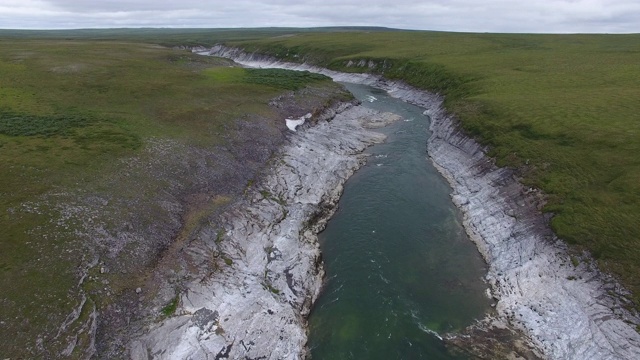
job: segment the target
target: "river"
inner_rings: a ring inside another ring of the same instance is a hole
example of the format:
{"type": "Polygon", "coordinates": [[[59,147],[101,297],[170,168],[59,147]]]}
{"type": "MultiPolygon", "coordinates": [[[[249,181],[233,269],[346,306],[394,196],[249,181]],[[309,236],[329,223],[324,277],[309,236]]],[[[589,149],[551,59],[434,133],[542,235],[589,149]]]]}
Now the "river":
{"type": "Polygon", "coordinates": [[[369,148],[370,157],[367,164],[348,180],[337,211],[319,237],[327,274],[325,286],[311,313],[309,347],[315,360],[342,359],[460,359],[460,355],[454,355],[446,349],[438,334],[456,331],[483,317],[490,305],[482,278],[486,273],[486,266],[476,248],[469,240],[461,224],[461,215],[450,199],[451,188],[429,161],[426,151],[429,119],[420,108],[391,97],[381,90],[367,86],[344,83],[347,88],[368,107],[401,115],[404,119],[382,130],[388,137],[385,143],[369,148]]]}

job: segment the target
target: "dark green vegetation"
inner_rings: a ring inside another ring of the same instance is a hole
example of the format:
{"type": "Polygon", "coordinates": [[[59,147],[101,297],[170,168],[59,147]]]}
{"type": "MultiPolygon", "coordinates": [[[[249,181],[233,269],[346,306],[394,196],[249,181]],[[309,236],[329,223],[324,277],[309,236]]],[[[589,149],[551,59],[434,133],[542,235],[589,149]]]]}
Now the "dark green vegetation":
{"type": "Polygon", "coordinates": [[[310,83],[321,81],[327,81],[331,79],[323,75],[306,72],[297,72],[278,69],[263,69],[225,68],[212,68],[204,72],[211,79],[219,83],[234,84],[248,84],[263,85],[275,88],[289,90],[298,90],[303,88],[310,83]]]}
{"type": "Polygon", "coordinates": [[[323,75],[315,74],[305,71],[306,72],[293,72],[280,69],[248,69],[246,70],[247,75],[244,81],[248,83],[266,85],[291,90],[297,90],[306,86],[309,82],[325,80],[330,80],[329,78],[323,75]]]}
{"type": "Polygon", "coordinates": [[[28,115],[10,112],[11,111],[0,111],[0,134],[12,136],[31,136],[38,135],[46,137],[57,135],[67,135],[75,128],[87,126],[92,120],[86,117],[69,115],[47,116],[28,115]]]}
{"type": "MultiPolygon", "coordinates": [[[[106,256],[114,245],[108,243],[98,250],[89,242],[96,236],[86,231],[93,225],[105,234],[118,234],[117,229],[122,226],[152,231],[154,215],[167,213],[160,205],[148,203],[142,213],[126,215],[143,203],[179,187],[171,182],[189,177],[184,168],[167,162],[167,157],[205,153],[236,140],[238,118],[245,124],[270,122],[284,128],[281,114],[268,103],[271,99],[309,85],[335,92],[336,87],[324,77],[308,74],[266,70],[248,70],[232,67],[230,61],[195,55],[183,50],[123,41],[66,40],[50,34],[42,40],[27,36],[17,39],[9,32],[0,32],[0,289],[0,354],[13,358],[57,358],[69,343],[66,332],[79,335],[76,348],[81,349],[91,342],[87,336],[94,306],[100,309],[110,305],[116,295],[140,285],[140,273],[127,273],[141,264],[148,251],[136,255],[131,243],[124,243],[136,258],[116,259],[106,256]],[[173,147],[164,159],[156,159],[148,148],[166,149],[167,143],[173,147]],[[117,273],[102,265],[103,259],[123,268],[117,273]],[[126,216],[139,220],[139,224],[121,225],[126,216]],[[140,172],[154,167],[169,175],[140,172]],[[191,153],[173,154],[181,149],[195,149],[191,153]],[[98,201],[93,211],[87,202],[98,201]],[[111,209],[121,203],[132,206],[111,209]],[[83,303],[81,293],[90,296],[83,303]]],[[[176,237],[181,242],[214,209],[227,203],[231,194],[219,193],[211,200],[184,201],[183,227],[176,237]]],[[[176,309],[177,301],[160,312],[167,316],[176,309]]],[[[71,357],[83,357],[75,349],[71,357]]]]}
{"type": "Polygon", "coordinates": [[[524,184],[542,189],[547,195],[546,211],[554,214],[552,226],[559,236],[580,249],[589,249],[603,269],[614,272],[633,291],[636,303],[640,303],[640,155],[640,35],[526,35],[417,32],[382,33],[308,34],[229,44],[294,61],[306,61],[342,71],[370,71],[445,95],[445,106],[460,119],[465,130],[488,146],[499,165],[517,168],[524,184]]]}
{"type": "Polygon", "coordinates": [[[162,315],[167,316],[172,316],[175,312],[179,303],[179,298],[180,297],[176,296],[164,307],[161,310],[162,315]]]}

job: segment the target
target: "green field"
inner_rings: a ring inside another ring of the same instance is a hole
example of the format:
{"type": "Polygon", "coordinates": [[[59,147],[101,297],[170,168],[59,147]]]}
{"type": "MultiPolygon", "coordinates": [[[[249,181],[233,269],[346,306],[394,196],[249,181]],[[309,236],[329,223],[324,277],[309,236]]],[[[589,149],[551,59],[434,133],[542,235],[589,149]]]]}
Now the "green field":
{"type": "Polygon", "coordinates": [[[310,34],[243,42],[234,41],[229,44],[295,61],[300,59],[341,71],[370,71],[445,95],[445,106],[460,119],[463,129],[490,147],[490,155],[495,157],[499,165],[517,168],[524,184],[542,189],[547,195],[546,211],[554,214],[551,224],[557,235],[579,249],[588,249],[602,268],[617,275],[634,294],[636,304],[640,304],[640,115],[640,35],[543,35],[479,34],[426,32],[376,32],[372,33],[310,34]],[[374,69],[346,67],[348,60],[374,60],[374,69]]]}
{"type": "MultiPolygon", "coordinates": [[[[90,296],[77,319],[67,330],[72,334],[79,331],[95,303],[99,309],[113,301],[111,296],[140,285],[139,278],[153,262],[147,248],[137,248],[131,243],[114,258],[109,257],[109,245],[101,247],[89,241],[95,234],[86,232],[92,222],[105,233],[117,234],[122,222],[137,218],[140,231],[154,226],[153,221],[163,221],[166,211],[153,201],[166,191],[184,197],[183,224],[177,238],[185,237],[210,212],[229,201],[233,194],[210,189],[189,190],[171,183],[188,181],[189,164],[207,160],[188,156],[214,151],[217,146],[230,147],[245,130],[238,130],[236,122],[263,124],[263,128],[283,129],[282,114],[268,104],[274,97],[310,86],[325,90],[327,95],[339,89],[325,77],[307,73],[264,70],[246,70],[231,66],[231,61],[195,55],[185,51],[149,44],[115,41],[13,38],[0,33],[0,289],[0,330],[2,358],[56,357],[68,344],[67,334],[57,330],[74,307],[78,307],[82,293],[90,296]],[[172,146],[168,157],[183,158],[186,165],[149,151],[153,146],[166,148],[167,144],[172,146]],[[95,258],[123,272],[102,274],[95,258]],[[197,190],[214,199],[198,201],[188,198],[197,190]],[[78,283],[86,271],[90,277],[78,288],[78,283]]],[[[221,165],[210,163],[212,171],[231,171],[221,165]]],[[[88,339],[80,336],[78,349],[88,344],[88,339]]]]}

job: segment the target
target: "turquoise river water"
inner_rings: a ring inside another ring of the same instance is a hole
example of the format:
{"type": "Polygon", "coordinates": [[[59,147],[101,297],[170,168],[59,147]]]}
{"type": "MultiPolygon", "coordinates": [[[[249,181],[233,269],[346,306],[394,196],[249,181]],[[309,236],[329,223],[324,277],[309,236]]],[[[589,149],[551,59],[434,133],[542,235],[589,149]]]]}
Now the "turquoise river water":
{"type": "Polygon", "coordinates": [[[483,316],[490,304],[482,278],[486,272],[485,265],[474,245],[470,242],[461,225],[461,215],[450,200],[450,187],[429,161],[426,151],[429,119],[420,108],[390,97],[384,91],[362,85],[344,84],[367,107],[400,114],[405,119],[381,130],[389,136],[386,142],[367,149],[371,155],[367,164],[348,180],[337,211],[320,237],[327,275],[325,286],[310,316],[310,347],[313,360],[364,359],[459,359],[446,349],[438,334],[459,330],[483,316]]]}

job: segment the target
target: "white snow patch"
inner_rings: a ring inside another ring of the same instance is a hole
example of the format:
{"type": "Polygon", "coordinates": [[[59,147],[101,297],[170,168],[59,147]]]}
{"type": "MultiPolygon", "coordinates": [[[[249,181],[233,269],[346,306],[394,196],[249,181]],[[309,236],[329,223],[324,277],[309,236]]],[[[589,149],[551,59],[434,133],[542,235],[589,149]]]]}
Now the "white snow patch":
{"type": "Polygon", "coordinates": [[[286,125],[290,130],[295,132],[297,127],[305,123],[306,119],[308,119],[312,117],[311,113],[309,113],[297,119],[285,119],[286,125]]]}

